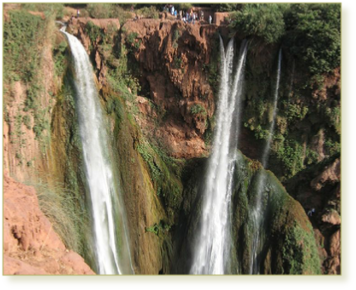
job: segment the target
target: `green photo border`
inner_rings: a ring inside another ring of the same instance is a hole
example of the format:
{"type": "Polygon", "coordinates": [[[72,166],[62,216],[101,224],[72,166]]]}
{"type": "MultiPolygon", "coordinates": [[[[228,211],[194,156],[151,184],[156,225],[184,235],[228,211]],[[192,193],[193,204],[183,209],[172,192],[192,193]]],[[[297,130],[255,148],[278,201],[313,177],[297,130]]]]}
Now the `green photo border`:
{"type": "MultiPolygon", "coordinates": [[[[349,2],[323,2],[341,4],[341,120],[341,171],[342,175],[341,182],[341,190],[342,194],[341,203],[343,218],[341,236],[341,275],[262,275],[258,276],[252,275],[209,275],[205,276],[193,275],[114,275],[110,276],[58,275],[28,275],[16,276],[3,274],[4,261],[2,255],[1,271],[2,283],[7,287],[14,289],[119,289],[123,288],[130,289],[202,289],[232,289],[243,288],[247,289],[256,288],[272,289],[289,288],[341,289],[350,287],[354,283],[355,273],[355,137],[355,17],[354,8],[349,2]]],[[[88,3],[84,1],[57,1],[63,3],[88,3]]],[[[4,16],[2,12],[1,19],[2,33],[4,26],[4,16]]],[[[157,3],[152,0],[143,3],[157,3]]],[[[2,114],[5,104],[2,100],[2,114]]],[[[168,3],[180,3],[175,0],[168,3]]],[[[1,155],[3,160],[3,143],[1,155]]],[[[25,3],[20,1],[10,3],[25,3]]],[[[3,214],[1,221],[3,229],[3,214]]],[[[264,2],[268,4],[277,2],[264,2]]],[[[3,193],[1,198],[3,206],[3,193]]],[[[3,11],[4,4],[9,2],[3,2],[3,11]]],[[[137,3],[141,1],[131,1],[137,3]]],[[[283,1],[277,3],[287,3],[283,1]]],[[[3,161],[1,165],[3,171],[3,161]]],[[[3,239],[1,243],[3,249],[3,239]]],[[[309,1],[305,3],[314,3],[309,1]]]]}

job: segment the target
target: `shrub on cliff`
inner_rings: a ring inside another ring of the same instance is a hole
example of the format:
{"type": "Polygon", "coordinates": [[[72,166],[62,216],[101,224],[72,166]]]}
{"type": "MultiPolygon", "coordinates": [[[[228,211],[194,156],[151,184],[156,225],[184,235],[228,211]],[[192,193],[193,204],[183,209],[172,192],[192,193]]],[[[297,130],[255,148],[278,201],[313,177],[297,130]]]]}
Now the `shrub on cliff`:
{"type": "Polygon", "coordinates": [[[159,13],[155,6],[150,6],[148,7],[144,7],[138,10],[137,9],[137,14],[140,15],[141,15],[145,18],[149,18],[158,19],[159,17],[159,13]]]}
{"type": "Polygon", "coordinates": [[[331,71],[340,65],[340,4],[291,4],[284,17],[286,25],[286,35],[283,41],[289,49],[291,53],[302,59],[308,65],[309,71],[313,74],[319,74],[331,71]]]}
{"type": "Polygon", "coordinates": [[[31,14],[21,10],[9,11],[10,21],[6,21],[4,24],[4,55],[9,56],[4,58],[4,76],[6,80],[12,79],[16,81],[21,80],[27,83],[32,82],[36,75],[36,70],[40,60],[40,57],[37,46],[42,42],[43,38],[45,21],[39,16],[31,14]]]}
{"type": "Polygon", "coordinates": [[[212,9],[217,12],[230,12],[236,10],[238,10],[241,6],[241,4],[233,3],[222,3],[220,4],[216,4],[212,5],[212,9]]]}
{"type": "Polygon", "coordinates": [[[89,13],[90,17],[95,18],[118,18],[120,22],[121,26],[122,25],[131,17],[130,13],[125,10],[122,6],[122,5],[106,3],[91,3],[87,5],[87,10],[89,13]]]}
{"type": "Polygon", "coordinates": [[[113,4],[105,3],[90,3],[89,5],[88,3],[87,9],[88,11],[90,16],[94,18],[111,18],[115,17],[116,14],[115,7],[113,4]]]}
{"type": "Polygon", "coordinates": [[[86,249],[85,241],[90,232],[88,221],[88,214],[81,203],[80,199],[75,193],[63,188],[63,184],[57,184],[51,187],[44,183],[32,184],[36,188],[40,209],[51,222],[55,230],[67,248],[71,249],[84,256],[86,249]]]}
{"type": "Polygon", "coordinates": [[[64,14],[64,5],[59,3],[25,3],[21,6],[24,10],[29,11],[35,11],[44,12],[44,14],[47,18],[50,15],[54,15],[56,19],[62,19],[64,14]]]}
{"type": "Polygon", "coordinates": [[[260,37],[267,43],[273,43],[278,41],[285,31],[285,25],[283,15],[283,13],[288,6],[289,5],[283,4],[246,4],[242,6],[241,10],[232,13],[231,17],[232,19],[231,27],[244,34],[247,36],[256,36],[260,37]]]}

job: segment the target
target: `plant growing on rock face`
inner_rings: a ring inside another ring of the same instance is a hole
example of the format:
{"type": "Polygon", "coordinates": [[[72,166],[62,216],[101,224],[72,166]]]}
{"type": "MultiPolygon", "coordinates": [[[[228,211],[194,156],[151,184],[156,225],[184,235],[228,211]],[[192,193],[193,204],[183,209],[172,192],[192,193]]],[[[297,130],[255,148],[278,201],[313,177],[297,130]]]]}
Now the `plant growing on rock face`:
{"type": "Polygon", "coordinates": [[[177,42],[180,35],[178,28],[177,28],[173,31],[172,40],[172,47],[175,49],[179,48],[178,47],[178,42],[177,42]]]}
{"type": "Polygon", "coordinates": [[[53,54],[55,67],[55,71],[57,75],[61,77],[64,73],[66,68],[66,57],[65,53],[68,46],[68,45],[66,41],[61,41],[58,45],[54,47],[53,54]]]}
{"type": "Polygon", "coordinates": [[[132,32],[128,34],[126,38],[126,42],[131,45],[134,43],[138,35],[136,32],[132,32]]]}
{"type": "Polygon", "coordinates": [[[340,153],[341,147],[339,142],[334,142],[330,139],[329,139],[325,142],[324,146],[327,154],[330,156],[340,153]]]}
{"type": "Polygon", "coordinates": [[[182,67],[182,59],[176,56],[174,56],[174,62],[173,60],[174,68],[179,69],[182,67]]]}
{"type": "Polygon", "coordinates": [[[129,46],[128,48],[130,51],[130,47],[137,51],[140,47],[142,41],[141,39],[137,39],[138,34],[135,32],[130,32],[126,37],[126,42],[129,46]]]}
{"type": "Polygon", "coordinates": [[[296,104],[289,104],[286,110],[287,119],[290,121],[295,120],[303,120],[306,115],[308,111],[308,107],[296,104]]]}
{"type": "Polygon", "coordinates": [[[254,132],[255,130],[255,138],[258,139],[263,140],[267,140],[270,134],[269,130],[261,129],[263,128],[259,125],[255,128],[254,132]]]}
{"type": "Polygon", "coordinates": [[[104,35],[101,28],[93,23],[92,21],[88,21],[85,27],[85,31],[88,35],[90,39],[92,44],[94,44],[97,42],[98,38],[102,38],[104,35]]]}
{"type": "Polygon", "coordinates": [[[4,22],[4,33],[3,37],[4,51],[4,55],[9,56],[4,58],[4,77],[9,83],[12,79],[21,80],[27,83],[33,82],[36,76],[36,70],[40,60],[40,55],[38,52],[38,45],[42,44],[45,27],[45,21],[39,16],[31,14],[21,10],[17,10],[13,11],[9,11],[10,20],[4,22]]]}
{"type": "Polygon", "coordinates": [[[161,219],[160,222],[157,224],[156,222],[153,226],[149,227],[146,227],[145,230],[147,232],[151,232],[155,234],[157,236],[159,236],[160,233],[168,232],[170,230],[171,226],[163,221],[161,219]]]}
{"type": "Polygon", "coordinates": [[[31,119],[29,115],[25,115],[22,120],[27,129],[31,129],[31,119]]]}
{"type": "Polygon", "coordinates": [[[200,104],[194,104],[190,109],[191,114],[195,115],[199,115],[206,116],[207,114],[207,113],[204,107],[200,104]]]}
{"type": "Polygon", "coordinates": [[[51,222],[56,232],[60,237],[66,246],[66,247],[75,251],[82,255],[85,255],[85,245],[87,236],[90,231],[88,220],[88,213],[80,205],[80,201],[74,192],[64,189],[63,184],[57,184],[51,187],[43,183],[39,183],[35,184],[30,184],[36,188],[40,209],[51,222]]]}

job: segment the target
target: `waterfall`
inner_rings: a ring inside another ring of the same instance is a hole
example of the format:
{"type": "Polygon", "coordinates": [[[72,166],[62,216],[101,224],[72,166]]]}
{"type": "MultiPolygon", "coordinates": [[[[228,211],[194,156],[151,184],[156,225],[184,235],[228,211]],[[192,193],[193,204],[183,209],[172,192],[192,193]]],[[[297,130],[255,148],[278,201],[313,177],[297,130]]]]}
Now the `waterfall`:
{"type": "Polygon", "coordinates": [[[232,183],[237,146],[241,101],[242,83],[248,42],[244,41],[241,48],[238,62],[235,73],[233,73],[234,45],[233,38],[229,42],[225,53],[223,42],[220,36],[220,46],[221,64],[220,71],[221,81],[219,91],[219,101],[217,111],[217,123],[214,136],[212,154],[209,159],[209,163],[202,205],[201,227],[196,242],[192,266],[190,270],[191,274],[224,274],[230,257],[231,235],[231,212],[230,207],[231,203],[232,183]]]}
{"type": "Polygon", "coordinates": [[[76,104],[85,165],[85,172],[90,195],[89,198],[93,224],[93,237],[97,271],[101,274],[128,274],[133,273],[131,262],[128,238],[126,231],[124,210],[118,194],[118,188],[115,184],[113,173],[113,169],[110,160],[110,155],[108,138],[96,87],[94,81],[92,68],[87,54],[81,42],[75,37],[65,32],[65,26],[61,30],[67,37],[73,57],[75,70],[76,104]]]}
{"type": "MultiPolygon", "coordinates": [[[[257,196],[255,206],[251,213],[254,229],[251,255],[250,264],[250,274],[259,274],[258,248],[260,247],[260,239],[262,218],[263,214],[262,209],[262,201],[261,203],[263,189],[265,185],[265,175],[259,174],[257,182],[257,196]]],[[[262,156],[262,165],[265,169],[268,164],[268,160],[270,148],[274,130],[277,111],[278,95],[280,79],[281,67],[282,54],[282,50],[280,48],[278,58],[278,65],[277,74],[276,85],[274,93],[273,110],[273,117],[272,121],[270,125],[268,137],[262,156]]]]}

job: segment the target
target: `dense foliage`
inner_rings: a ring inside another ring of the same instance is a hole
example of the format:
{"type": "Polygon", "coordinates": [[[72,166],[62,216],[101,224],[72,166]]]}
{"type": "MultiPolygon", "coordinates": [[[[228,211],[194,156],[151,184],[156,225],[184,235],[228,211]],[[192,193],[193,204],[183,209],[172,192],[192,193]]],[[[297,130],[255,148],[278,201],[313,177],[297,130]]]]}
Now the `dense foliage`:
{"type": "Polygon", "coordinates": [[[286,33],[284,41],[286,46],[289,47],[291,53],[301,58],[308,66],[311,73],[318,73],[329,72],[340,65],[340,4],[293,4],[286,12],[284,17],[286,26],[286,33]]]}
{"type": "Polygon", "coordinates": [[[231,3],[222,3],[220,4],[216,4],[212,5],[212,9],[215,11],[220,12],[229,12],[234,11],[240,8],[241,6],[241,4],[231,3]]]}
{"type": "Polygon", "coordinates": [[[270,43],[277,42],[284,33],[285,31],[285,26],[283,16],[283,12],[289,6],[278,4],[244,4],[241,10],[232,13],[232,27],[248,36],[251,35],[257,36],[263,38],[266,43],[270,43]]]}
{"type": "Polygon", "coordinates": [[[35,76],[35,71],[39,61],[39,56],[34,49],[35,45],[40,42],[43,34],[43,30],[44,22],[40,16],[30,14],[20,10],[18,11],[11,11],[10,14],[11,21],[6,21],[4,24],[4,55],[11,56],[11,57],[4,57],[4,66],[5,78],[10,78],[15,81],[20,79],[26,82],[31,82],[35,76]]]}
{"type": "Polygon", "coordinates": [[[306,64],[311,74],[318,74],[329,72],[338,66],[340,62],[340,4],[244,4],[239,10],[232,13],[232,20],[231,27],[235,30],[249,37],[260,37],[266,44],[281,42],[291,54],[302,60],[306,64]]]}

